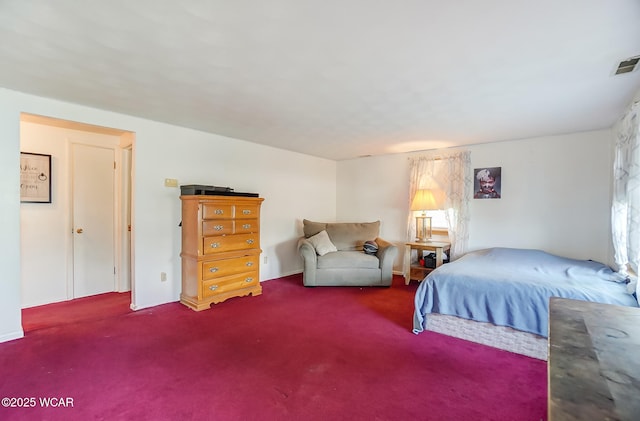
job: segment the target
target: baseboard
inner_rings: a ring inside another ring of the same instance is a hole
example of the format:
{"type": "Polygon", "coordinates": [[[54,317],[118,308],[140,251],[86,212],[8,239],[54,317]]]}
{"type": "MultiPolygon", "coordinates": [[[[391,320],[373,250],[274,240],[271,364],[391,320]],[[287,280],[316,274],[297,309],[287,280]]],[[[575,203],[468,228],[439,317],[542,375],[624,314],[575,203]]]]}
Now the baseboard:
{"type": "Polygon", "coordinates": [[[8,333],[0,336],[0,343],[22,338],[24,337],[24,332],[21,328],[19,331],[8,333]]]}
{"type": "Polygon", "coordinates": [[[302,270],[296,270],[294,271],[286,272],[282,274],[275,278],[261,280],[260,282],[263,282],[271,280],[278,279],[289,276],[301,274],[303,273],[302,270]]]}

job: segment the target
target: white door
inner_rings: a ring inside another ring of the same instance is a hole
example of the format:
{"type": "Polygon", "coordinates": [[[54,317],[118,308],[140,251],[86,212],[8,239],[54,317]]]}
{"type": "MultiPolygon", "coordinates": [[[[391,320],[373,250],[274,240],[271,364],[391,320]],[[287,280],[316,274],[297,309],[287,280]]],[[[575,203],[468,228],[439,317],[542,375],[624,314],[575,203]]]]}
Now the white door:
{"type": "Polygon", "coordinates": [[[115,291],[114,224],[114,151],[110,149],[78,144],[72,144],[73,176],[73,277],[74,298],[115,291]]]}

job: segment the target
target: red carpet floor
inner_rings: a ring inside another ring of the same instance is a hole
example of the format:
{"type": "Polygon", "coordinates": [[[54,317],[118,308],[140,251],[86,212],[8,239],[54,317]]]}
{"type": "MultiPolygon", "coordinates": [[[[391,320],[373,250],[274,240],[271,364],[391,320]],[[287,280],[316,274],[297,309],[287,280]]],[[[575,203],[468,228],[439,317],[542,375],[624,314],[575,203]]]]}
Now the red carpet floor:
{"type": "MultiPolygon", "coordinates": [[[[546,366],[545,362],[429,332],[418,335],[411,333],[414,285],[406,286],[398,276],[391,288],[303,288],[300,275],[263,282],[263,296],[235,298],[198,313],[176,303],[130,313],[127,304],[121,313],[30,330],[23,339],[0,344],[0,395],[5,403],[31,407],[0,407],[1,420],[484,420],[546,420],[546,366]],[[61,399],[67,406],[45,407],[47,398],[61,399]]],[[[73,301],[61,313],[73,314],[73,301]]]]}
{"type": "Polygon", "coordinates": [[[41,306],[32,307],[22,310],[23,324],[23,329],[25,333],[40,329],[59,326],[66,324],[109,318],[130,312],[131,295],[129,291],[126,293],[109,293],[41,306]]]}

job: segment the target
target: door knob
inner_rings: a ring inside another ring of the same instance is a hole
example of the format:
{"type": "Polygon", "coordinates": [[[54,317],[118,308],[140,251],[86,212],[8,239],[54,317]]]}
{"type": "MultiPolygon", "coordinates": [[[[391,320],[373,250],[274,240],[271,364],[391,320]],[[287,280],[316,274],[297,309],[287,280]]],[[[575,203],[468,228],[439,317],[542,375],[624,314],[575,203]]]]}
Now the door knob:
{"type": "Polygon", "coordinates": [[[83,229],[82,228],[78,228],[76,231],[76,233],[80,234],[83,233],[83,229]]]}

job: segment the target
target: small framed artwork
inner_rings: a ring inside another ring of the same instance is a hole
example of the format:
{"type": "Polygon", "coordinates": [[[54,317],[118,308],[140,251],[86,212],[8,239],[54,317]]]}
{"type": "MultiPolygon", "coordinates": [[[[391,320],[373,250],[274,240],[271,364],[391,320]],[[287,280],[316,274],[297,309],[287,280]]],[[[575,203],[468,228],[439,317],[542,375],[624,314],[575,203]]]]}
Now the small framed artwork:
{"type": "Polygon", "coordinates": [[[474,169],[474,199],[497,199],[501,198],[501,167],[491,167],[489,168],[484,168],[474,169]]]}
{"type": "Polygon", "coordinates": [[[20,155],[20,198],[21,202],[30,203],[51,203],[51,155],[21,152],[20,155]]]}

